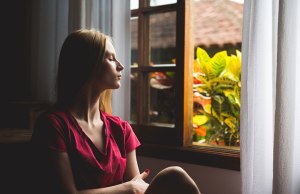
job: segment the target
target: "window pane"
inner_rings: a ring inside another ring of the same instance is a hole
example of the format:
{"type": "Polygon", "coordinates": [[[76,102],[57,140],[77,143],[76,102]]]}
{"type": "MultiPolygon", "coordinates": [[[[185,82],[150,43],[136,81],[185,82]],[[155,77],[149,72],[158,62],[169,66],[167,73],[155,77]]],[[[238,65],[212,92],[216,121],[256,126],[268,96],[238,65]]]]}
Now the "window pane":
{"type": "Polygon", "coordinates": [[[177,0],[151,0],[150,2],[150,6],[155,6],[164,5],[177,3],[177,0]]]}
{"type": "MultiPolygon", "coordinates": [[[[138,17],[131,17],[131,68],[137,67],[138,65],[138,21],[138,17]]],[[[136,97],[137,91],[137,78],[138,74],[136,73],[131,73],[131,102],[130,107],[131,105],[130,111],[130,115],[131,113],[130,119],[132,123],[136,123],[137,119],[137,101],[136,97]]]]}
{"type": "Polygon", "coordinates": [[[131,105],[130,112],[130,119],[131,123],[136,123],[137,119],[137,87],[138,73],[134,72],[133,73],[132,72],[130,76],[131,78],[131,96],[130,103],[131,101],[130,107],[131,105]]]}
{"type": "Polygon", "coordinates": [[[139,0],[130,0],[130,8],[131,10],[136,9],[138,9],[139,5],[139,0]]]}
{"type": "Polygon", "coordinates": [[[131,63],[132,67],[134,67],[138,66],[138,52],[137,54],[138,48],[138,17],[131,17],[131,48],[131,63]]]}
{"type": "Polygon", "coordinates": [[[193,113],[193,138],[194,144],[201,145],[218,146],[222,146],[234,148],[239,148],[240,140],[239,132],[240,122],[240,105],[241,83],[241,55],[242,29],[243,4],[237,1],[221,0],[194,0],[193,6],[195,54],[193,80],[194,106],[193,113]]]}
{"type": "Polygon", "coordinates": [[[176,12],[165,12],[167,13],[163,13],[150,15],[150,28],[149,26],[150,32],[150,60],[149,64],[151,65],[170,64],[175,63],[176,45],[176,12]]]}
{"type": "Polygon", "coordinates": [[[170,127],[174,127],[174,107],[175,109],[174,94],[175,90],[174,89],[174,72],[153,72],[148,74],[149,86],[148,104],[149,104],[148,124],[157,125],[161,125],[170,127]]]}

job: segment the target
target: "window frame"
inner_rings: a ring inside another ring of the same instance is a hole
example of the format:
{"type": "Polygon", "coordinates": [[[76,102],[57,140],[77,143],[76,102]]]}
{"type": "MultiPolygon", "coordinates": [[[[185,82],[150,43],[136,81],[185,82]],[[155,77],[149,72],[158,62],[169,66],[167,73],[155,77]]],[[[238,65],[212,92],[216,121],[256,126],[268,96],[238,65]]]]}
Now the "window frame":
{"type": "Polygon", "coordinates": [[[193,101],[193,77],[191,76],[193,72],[193,61],[194,45],[192,41],[193,31],[191,16],[192,6],[191,7],[192,0],[177,0],[176,4],[163,5],[152,7],[148,6],[150,1],[144,0],[139,0],[139,8],[131,11],[131,17],[138,17],[138,67],[131,68],[131,72],[136,72],[139,74],[137,84],[137,90],[136,94],[137,104],[137,122],[131,124],[135,132],[142,143],[141,147],[137,149],[137,154],[143,156],[189,163],[220,168],[235,170],[240,171],[240,154],[239,150],[235,150],[218,147],[208,147],[192,145],[192,131],[193,101]],[[146,119],[144,114],[147,110],[146,98],[142,96],[147,96],[147,86],[144,84],[148,82],[146,74],[149,72],[154,72],[158,71],[175,71],[174,87],[176,88],[175,93],[175,128],[154,126],[150,126],[142,123],[146,119]],[[153,67],[143,65],[149,63],[149,25],[147,25],[149,21],[148,15],[159,13],[168,12],[171,11],[176,11],[176,66],[158,66],[153,67]]]}

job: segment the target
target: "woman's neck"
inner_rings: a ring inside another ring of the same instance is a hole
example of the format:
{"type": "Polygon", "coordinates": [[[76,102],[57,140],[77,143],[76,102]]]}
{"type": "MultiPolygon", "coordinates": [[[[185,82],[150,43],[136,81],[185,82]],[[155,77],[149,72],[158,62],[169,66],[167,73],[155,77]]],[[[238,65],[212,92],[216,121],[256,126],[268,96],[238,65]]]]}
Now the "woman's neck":
{"type": "Polygon", "coordinates": [[[96,94],[92,92],[86,91],[83,93],[85,94],[80,97],[76,101],[72,107],[70,107],[70,111],[74,116],[76,119],[87,122],[88,123],[94,123],[99,121],[99,119],[101,119],[100,115],[99,100],[100,94],[98,93],[96,94]]]}

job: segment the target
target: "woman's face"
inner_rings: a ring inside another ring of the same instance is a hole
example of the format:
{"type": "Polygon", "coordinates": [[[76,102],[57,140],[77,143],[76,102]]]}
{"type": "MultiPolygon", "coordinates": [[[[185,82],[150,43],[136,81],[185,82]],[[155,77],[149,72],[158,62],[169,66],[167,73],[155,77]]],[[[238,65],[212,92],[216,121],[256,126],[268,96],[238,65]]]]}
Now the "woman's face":
{"type": "Polygon", "coordinates": [[[100,64],[99,72],[97,74],[97,80],[99,80],[99,84],[101,85],[102,89],[116,89],[120,87],[121,83],[120,83],[122,75],[121,72],[124,68],[124,66],[117,60],[115,50],[111,42],[112,41],[107,40],[106,43],[106,49],[104,53],[104,56],[102,64],[100,64]]]}

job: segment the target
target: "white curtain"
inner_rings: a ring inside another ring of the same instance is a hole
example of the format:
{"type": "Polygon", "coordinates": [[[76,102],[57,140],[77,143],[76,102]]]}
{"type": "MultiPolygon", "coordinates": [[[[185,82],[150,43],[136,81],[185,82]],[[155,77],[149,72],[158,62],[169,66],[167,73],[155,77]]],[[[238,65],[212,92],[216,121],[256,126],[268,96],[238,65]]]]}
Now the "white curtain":
{"type": "Polygon", "coordinates": [[[125,68],[122,73],[121,87],[118,89],[113,91],[112,102],[112,108],[113,114],[119,116],[125,120],[129,121],[130,117],[130,69],[131,57],[130,24],[130,1],[126,0],[112,0],[112,36],[117,57],[121,61],[125,68]]]}
{"type": "Polygon", "coordinates": [[[299,77],[300,73],[300,60],[298,56],[300,52],[300,1],[296,0],[245,0],[244,9],[243,44],[242,90],[241,129],[241,163],[242,185],[242,194],[300,194],[300,189],[300,81],[299,77]]]}
{"type": "Polygon", "coordinates": [[[109,35],[111,35],[112,31],[111,27],[112,15],[112,1],[102,0],[69,0],[69,10],[68,14],[69,18],[68,26],[69,32],[82,28],[92,28],[97,29],[109,35]]]}
{"type": "Polygon", "coordinates": [[[55,82],[57,67],[57,61],[61,45],[68,33],[68,0],[31,0],[32,7],[31,18],[31,54],[30,58],[31,64],[31,91],[33,100],[39,101],[52,102],[55,100],[55,82]]]}
{"type": "Polygon", "coordinates": [[[55,83],[57,68],[57,62],[61,46],[68,33],[74,30],[82,28],[95,28],[111,36],[113,40],[118,57],[125,67],[123,73],[122,86],[120,89],[113,92],[112,107],[113,105],[113,113],[129,121],[130,99],[130,70],[130,42],[130,9],[130,1],[109,0],[111,1],[103,0],[32,0],[32,19],[31,54],[31,85],[33,100],[49,102],[55,101],[55,83]]]}

